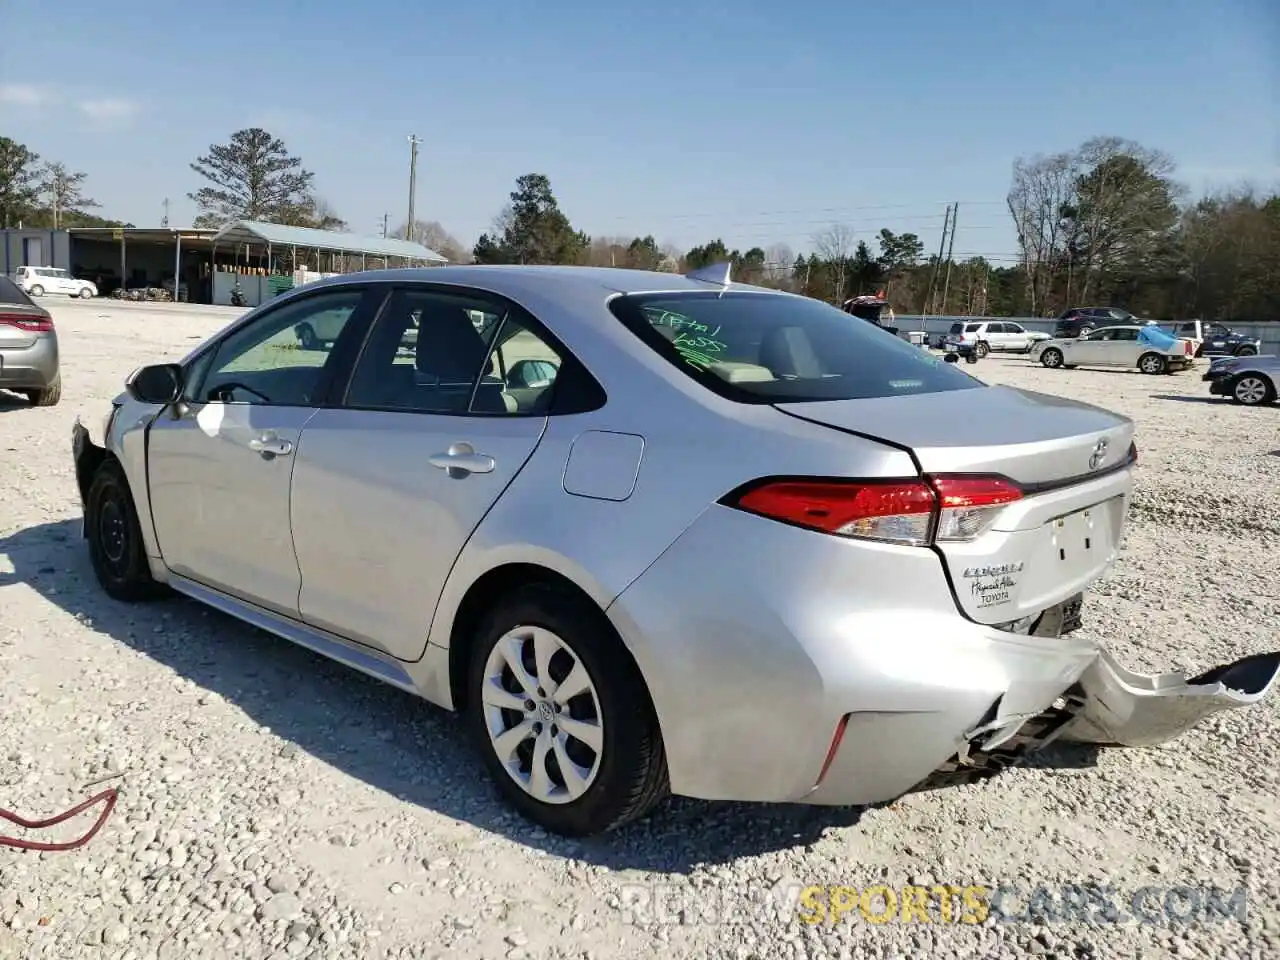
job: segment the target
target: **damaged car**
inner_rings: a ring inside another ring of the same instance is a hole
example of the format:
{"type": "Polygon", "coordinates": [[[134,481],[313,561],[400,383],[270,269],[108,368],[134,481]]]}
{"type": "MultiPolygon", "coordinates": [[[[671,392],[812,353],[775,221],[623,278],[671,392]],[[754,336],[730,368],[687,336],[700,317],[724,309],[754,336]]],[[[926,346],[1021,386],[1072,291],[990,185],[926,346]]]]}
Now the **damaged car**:
{"type": "Polygon", "coordinates": [[[179,361],[135,370],[105,416],[73,427],[72,446],[89,556],[100,584],[112,597],[135,602],[174,591],[463,715],[482,762],[514,808],[546,829],[572,837],[600,833],[641,817],[669,793],[714,800],[859,806],[893,799],[938,776],[998,770],[1057,738],[1142,747],[1176,737],[1213,712],[1255,704],[1274,686],[1280,654],[1249,657],[1197,676],[1132,674],[1079,630],[1086,590],[1118,557],[1137,459],[1132,421],[1078,401],[983,383],[953,365],[814,299],[733,282],[726,265],[683,275],[586,267],[460,266],[353,274],[314,282],[257,307],[179,361]],[[334,326],[330,350],[297,351],[295,329],[317,316],[334,326]]]}

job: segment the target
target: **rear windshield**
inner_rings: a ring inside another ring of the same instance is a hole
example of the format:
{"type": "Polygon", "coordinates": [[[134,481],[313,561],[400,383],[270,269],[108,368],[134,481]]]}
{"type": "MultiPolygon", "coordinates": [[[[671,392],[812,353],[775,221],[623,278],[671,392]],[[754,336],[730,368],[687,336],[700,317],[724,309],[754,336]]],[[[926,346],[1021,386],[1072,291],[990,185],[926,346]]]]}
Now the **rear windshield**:
{"type": "Polygon", "coordinates": [[[34,306],[33,301],[8,277],[0,276],[0,304],[34,306]]]}
{"type": "Polygon", "coordinates": [[[827,304],[812,299],[781,294],[693,292],[618,296],[609,302],[611,310],[635,335],[684,373],[722,396],[745,403],[778,403],[872,398],[932,393],[980,387],[984,384],[925,350],[827,304]]]}

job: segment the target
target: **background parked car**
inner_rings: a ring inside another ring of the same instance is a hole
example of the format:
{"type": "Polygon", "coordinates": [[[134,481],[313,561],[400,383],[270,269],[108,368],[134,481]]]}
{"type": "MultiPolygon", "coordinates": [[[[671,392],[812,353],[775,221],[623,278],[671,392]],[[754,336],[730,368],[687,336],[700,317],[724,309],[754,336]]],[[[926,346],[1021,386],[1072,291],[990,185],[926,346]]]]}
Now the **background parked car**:
{"type": "Polygon", "coordinates": [[[1170,325],[1162,325],[1167,330],[1179,337],[1196,339],[1200,344],[1196,356],[1255,356],[1261,352],[1262,340],[1233,330],[1220,323],[1205,323],[1199,320],[1192,320],[1170,325]]]}
{"type": "Polygon", "coordinates": [[[1100,327],[1124,324],[1140,325],[1144,322],[1128,311],[1112,307],[1072,307],[1060,314],[1054,329],[1054,338],[1072,338],[1081,336],[1100,327]]]}
{"type": "Polygon", "coordinates": [[[1049,339],[1049,334],[1029,331],[1016,322],[1007,321],[954,322],[943,340],[944,348],[947,341],[959,344],[969,343],[975,346],[977,356],[982,357],[991,352],[1005,352],[1028,353],[1036,342],[1049,339]]]}
{"type": "Polygon", "coordinates": [[[1201,379],[1210,383],[1209,394],[1227,397],[1242,405],[1256,406],[1275,402],[1280,392],[1280,358],[1273,355],[1261,356],[1251,355],[1244,357],[1222,357],[1211,361],[1210,368],[1201,379]]]}
{"type": "Polygon", "coordinates": [[[97,286],[90,281],[75,278],[64,268],[23,266],[16,269],[14,279],[24,292],[32,296],[38,297],[47,294],[60,294],[87,299],[98,295],[97,286]]]}
{"type": "Polygon", "coordinates": [[[1194,360],[1194,345],[1190,340],[1178,339],[1157,327],[1127,324],[1098,329],[1080,338],[1056,338],[1036,343],[1032,349],[1032,358],[1051,368],[1069,368],[1082,365],[1136,368],[1147,374],[1161,374],[1190,367],[1194,360]]]}
{"type": "Polygon", "coordinates": [[[38,406],[51,406],[59,403],[61,390],[58,344],[51,314],[37,304],[10,278],[0,276],[0,387],[25,395],[32,404],[38,406]]]}

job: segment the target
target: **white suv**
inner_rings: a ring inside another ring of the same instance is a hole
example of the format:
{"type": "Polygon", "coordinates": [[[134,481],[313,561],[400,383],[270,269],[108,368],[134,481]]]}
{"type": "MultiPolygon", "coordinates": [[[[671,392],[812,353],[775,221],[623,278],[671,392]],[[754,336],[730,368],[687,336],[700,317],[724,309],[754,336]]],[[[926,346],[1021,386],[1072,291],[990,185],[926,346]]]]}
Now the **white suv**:
{"type": "Polygon", "coordinates": [[[955,322],[943,339],[944,343],[951,342],[976,344],[976,353],[980,357],[991,351],[1029,353],[1034,345],[1049,338],[1049,334],[1029,331],[1019,324],[1009,321],[955,322]]]}
{"type": "Polygon", "coordinates": [[[21,266],[15,273],[14,279],[24,292],[32,296],[41,296],[46,293],[67,295],[87,299],[98,295],[97,286],[90,281],[74,278],[66,269],[50,267],[21,266]]]}

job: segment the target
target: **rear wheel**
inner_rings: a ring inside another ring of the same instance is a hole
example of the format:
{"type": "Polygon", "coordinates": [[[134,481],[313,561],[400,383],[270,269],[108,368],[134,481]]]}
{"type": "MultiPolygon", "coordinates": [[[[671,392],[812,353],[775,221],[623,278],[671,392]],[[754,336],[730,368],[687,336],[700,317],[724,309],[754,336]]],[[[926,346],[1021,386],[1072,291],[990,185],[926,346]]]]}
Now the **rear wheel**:
{"type": "Polygon", "coordinates": [[[61,397],[61,382],[59,374],[47,388],[40,390],[30,390],[24,392],[32,406],[47,407],[57,405],[61,397]]]}
{"type": "Polygon", "coordinates": [[[1257,350],[1252,346],[1242,346],[1237,352],[1237,356],[1245,357],[1249,356],[1253,356],[1257,354],[1257,350]]]}
{"type": "Polygon", "coordinates": [[[155,598],[165,593],[165,588],[151,577],[135,506],[124,470],[115,459],[108,459],[99,467],[92,480],[86,497],[85,524],[91,560],[97,579],[109,596],[122,601],[136,601],[155,598]]]}
{"type": "Polygon", "coordinates": [[[1231,393],[1232,399],[1239,404],[1251,406],[1262,405],[1272,402],[1275,398],[1275,391],[1270,382],[1259,376],[1251,374],[1246,374],[1238,379],[1233,385],[1231,393]]]}
{"type": "Polygon", "coordinates": [[[31,287],[28,292],[31,296],[36,297],[44,296],[44,289],[41,285],[37,284],[31,287]]]}
{"type": "Polygon", "coordinates": [[[1064,358],[1062,353],[1059,349],[1050,347],[1044,350],[1041,355],[1040,360],[1045,367],[1053,369],[1062,367],[1064,358]]]}
{"type": "Polygon", "coordinates": [[[93,295],[92,291],[87,287],[82,287],[78,294],[79,298],[84,299],[90,299],[93,295]]]}
{"type": "Polygon", "coordinates": [[[979,341],[976,346],[975,349],[976,354],[979,359],[986,357],[990,351],[989,344],[985,341],[979,341]]]}
{"type": "Polygon", "coordinates": [[[538,584],[515,590],[485,619],[474,638],[468,675],[468,724],[487,768],[508,801],[530,820],[559,835],[584,836],[605,832],[643,816],[668,793],[666,762],[659,726],[641,676],[600,609],[564,588],[538,584]]]}
{"type": "Polygon", "coordinates": [[[1158,354],[1152,353],[1142,355],[1138,362],[1138,368],[1142,373],[1150,375],[1159,375],[1166,372],[1168,365],[1166,358],[1158,354]]]}

